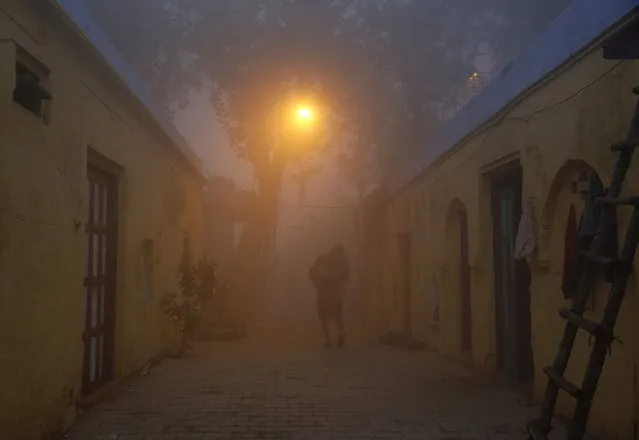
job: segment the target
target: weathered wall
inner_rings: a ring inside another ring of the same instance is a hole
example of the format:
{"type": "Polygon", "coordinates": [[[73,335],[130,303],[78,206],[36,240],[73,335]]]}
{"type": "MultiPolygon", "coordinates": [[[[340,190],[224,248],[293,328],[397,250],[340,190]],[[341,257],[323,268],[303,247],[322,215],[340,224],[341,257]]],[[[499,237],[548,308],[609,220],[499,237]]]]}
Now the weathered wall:
{"type": "Polygon", "coordinates": [[[86,168],[91,149],[122,167],[119,176],[119,205],[115,361],[115,375],[121,377],[140,367],[170,346],[172,334],[158,302],[163,293],[176,290],[176,270],[182,249],[184,231],[191,232],[196,254],[201,240],[202,215],[201,186],[196,175],[118,80],[102,63],[85,41],[81,40],[56,13],[47,10],[48,19],[39,18],[20,0],[2,0],[0,12],[0,329],[0,438],[33,439],[67,425],[74,416],[74,403],[79,396],[82,375],[84,315],[83,304],[84,253],[85,233],[80,223],[84,220],[87,196],[85,192],[86,168]],[[45,123],[12,101],[16,42],[50,69],[50,80],[53,97],[50,124],[45,123]],[[148,289],[141,282],[142,243],[145,238],[155,241],[154,269],[148,289]]]}
{"type": "MultiPolygon", "coordinates": [[[[631,91],[639,76],[639,62],[626,61],[597,81],[616,62],[603,60],[599,50],[593,50],[573,65],[566,68],[526,97],[494,126],[480,132],[429,167],[419,178],[392,198],[389,205],[384,272],[384,319],[388,328],[401,329],[401,289],[395,233],[403,228],[411,232],[413,237],[412,303],[414,333],[433,347],[464,360],[461,350],[461,319],[460,296],[455,274],[454,239],[447,231],[447,216],[453,204],[463,204],[468,214],[471,278],[473,347],[472,362],[477,368],[492,371],[496,368],[496,341],[491,202],[489,173],[500,161],[519,160],[523,168],[523,200],[533,202],[540,229],[540,249],[531,260],[532,280],[531,294],[532,340],[535,367],[534,394],[540,400],[546,381],[542,368],[553,361],[564,325],[556,310],[567,305],[560,290],[563,259],[563,243],[569,198],[574,197],[570,189],[579,170],[587,164],[597,170],[604,182],[609,182],[615,156],[607,149],[610,143],[624,139],[636,100],[631,91]],[[429,291],[433,274],[439,283],[441,320],[436,324],[431,318],[429,291]]],[[[634,316],[638,312],[634,275],[616,330],[626,345],[615,344],[606,365],[593,410],[590,428],[603,438],[633,438],[638,394],[634,378],[637,364],[637,328],[634,316]]],[[[589,353],[588,336],[580,333],[567,375],[573,382],[580,383],[589,353]]],[[[605,298],[605,286],[600,286],[592,308],[595,315],[601,314],[605,298]]],[[[626,192],[639,194],[639,173],[630,171],[626,192]]],[[[561,412],[570,416],[572,402],[562,397],[559,405],[561,412]]],[[[628,218],[624,213],[621,217],[620,233],[624,233],[628,218]]]]}

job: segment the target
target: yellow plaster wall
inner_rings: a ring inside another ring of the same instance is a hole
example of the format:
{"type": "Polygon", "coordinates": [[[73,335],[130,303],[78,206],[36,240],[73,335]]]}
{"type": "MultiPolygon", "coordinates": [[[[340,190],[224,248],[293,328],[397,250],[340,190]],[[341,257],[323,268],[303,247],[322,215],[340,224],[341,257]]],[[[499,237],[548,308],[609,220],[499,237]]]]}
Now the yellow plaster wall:
{"type": "Polygon", "coordinates": [[[172,344],[172,332],[158,302],[163,293],[176,290],[176,270],[182,251],[183,233],[190,231],[195,255],[200,253],[202,218],[201,182],[146,113],[89,47],[50,9],[45,20],[19,0],[2,0],[0,12],[0,411],[0,438],[20,440],[40,439],[69,424],[75,415],[74,405],[80,394],[83,354],[84,228],[75,224],[84,220],[87,198],[85,193],[86,163],[95,152],[120,166],[116,317],[115,376],[125,376],[167,350],[172,344]],[[11,101],[17,43],[49,68],[53,100],[49,125],[11,101]],[[143,289],[140,277],[143,239],[155,240],[154,271],[149,289],[143,289]]]}
{"type": "MultiPolygon", "coordinates": [[[[540,230],[540,249],[531,261],[532,279],[531,295],[532,339],[535,368],[534,395],[539,401],[547,382],[542,367],[550,364],[555,355],[563,329],[563,322],[556,311],[567,304],[560,289],[563,258],[563,244],[570,180],[562,176],[578,169],[565,164],[578,160],[596,169],[605,184],[610,181],[615,156],[607,149],[610,143],[624,139],[637,98],[631,92],[639,77],[639,63],[627,60],[607,74],[617,61],[602,60],[600,50],[593,50],[572,65],[568,66],[521,101],[493,126],[483,130],[444,156],[393,197],[389,203],[384,272],[384,309],[386,329],[401,330],[401,304],[394,302],[393,281],[400,287],[395,233],[403,227],[413,235],[412,294],[414,333],[429,345],[467,362],[461,351],[461,309],[451,249],[458,245],[446,231],[446,217],[452,203],[463,203],[468,215],[471,275],[473,340],[472,362],[476,368],[494,372],[496,366],[495,303],[493,282],[492,223],[490,205],[490,183],[486,173],[501,161],[519,160],[523,168],[523,201],[532,200],[540,230]],[[439,282],[441,323],[433,324],[430,313],[429,286],[433,273],[439,282]]],[[[616,330],[626,345],[615,345],[606,365],[592,413],[590,429],[603,438],[633,439],[638,394],[635,383],[637,348],[637,293],[633,276],[616,330]]],[[[580,384],[589,353],[587,335],[580,334],[567,375],[573,381],[580,384]]],[[[630,172],[626,192],[639,194],[639,173],[636,164],[630,172]]],[[[600,286],[595,298],[594,314],[601,313],[605,299],[605,286],[600,286]]],[[[562,398],[558,406],[563,414],[571,415],[571,400],[562,398]]],[[[628,217],[627,213],[620,216],[620,233],[624,232],[628,217]]]]}

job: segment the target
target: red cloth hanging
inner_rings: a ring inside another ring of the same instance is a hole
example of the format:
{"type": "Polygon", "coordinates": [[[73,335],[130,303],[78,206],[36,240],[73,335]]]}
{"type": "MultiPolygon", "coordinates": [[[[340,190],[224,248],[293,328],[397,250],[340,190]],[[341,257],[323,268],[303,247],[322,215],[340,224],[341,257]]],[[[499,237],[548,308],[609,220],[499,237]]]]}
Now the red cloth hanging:
{"type": "Polygon", "coordinates": [[[564,258],[563,267],[562,288],[565,298],[572,298],[574,292],[572,290],[572,284],[568,279],[570,276],[574,266],[576,263],[578,243],[578,229],[575,206],[571,204],[569,209],[564,238],[564,258]]]}

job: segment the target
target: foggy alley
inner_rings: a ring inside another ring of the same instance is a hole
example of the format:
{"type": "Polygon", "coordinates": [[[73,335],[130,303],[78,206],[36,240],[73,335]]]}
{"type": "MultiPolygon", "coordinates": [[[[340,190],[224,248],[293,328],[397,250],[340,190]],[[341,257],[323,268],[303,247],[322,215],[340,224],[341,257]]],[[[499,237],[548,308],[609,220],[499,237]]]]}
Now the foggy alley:
{"type": "Polygon", "coordinates": [[[429,351],[405,351],[367,344],[349,346],[341,350],[322,350],[313,338],[277,343],[264,337],[259,340],[197,345],[187,359],[167,359],[147,376],[135,380],[111,401],[95,408],[80,419],[69,435],[70,440],[189,440],[238,439],[434,439],[511,439],[524,437],[525,422],[532,413],[520,394],[494,378],[483,376],[429,351]]]}
{"type": "Polygon", "coordinates": [[[0,341],[0,440],[223,440],[240,439],[357,440],[584,440],[586,434],[605,440],[639,440],[639,171],[635,152],[639,146],[639,0],[243,0],[0,0],[0,341]]]}

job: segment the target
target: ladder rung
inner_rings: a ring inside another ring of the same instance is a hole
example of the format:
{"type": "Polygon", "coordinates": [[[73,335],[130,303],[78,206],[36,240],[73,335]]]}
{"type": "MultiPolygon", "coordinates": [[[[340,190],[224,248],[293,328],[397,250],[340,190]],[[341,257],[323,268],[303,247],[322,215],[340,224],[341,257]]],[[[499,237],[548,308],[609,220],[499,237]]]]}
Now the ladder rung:
{"type": "Polygon", "coordinates": [[[622,141],[612,144],[611,149],[612,152],[620,151],[628,149],[636,148],[639,144],[639,138],[633,138],[635,139],[630,139],[622,141]]]}
{"type": "Polygon", "coordinates": [[[566,379],[552,368],[551,366],[544,367],[544,371],[551,381],[552,381],[558,386],[576,399],[579,399],[581,395],[581,389],[566,379]]]}
{"type": "Polygon", "coordinates": [[[579,315],[573,311],[569,309],[561,309],[559,312],[560,316],[572,324],[588,332],[593,335],[598,336],[603,334],[603,328],[601,324],[590,320],[583,317],[579,315]]]}
{"type": "Polygon", "coordinates": [[[582,255],[592,262],[603,265],[609,266],[614,264],[617,260],[612,258],[603,256],[595,253],[591,251],[582,251],[582,255]]]}
{"type": "Polygon", "coordinates": [[[625,205],[630,206],[639,207],[639,197],[623,197],[617,198],[601,197],[597,199],[600,203],[611,205],[625,205]]]}
{"type": "Polygon", "coordinates": [[[528,425],[528,431],[530,435],[530,437],[534,440],[547,440],[547,436],[543,434],[543,433],[539,428],[537,422],[533,422],[528,425]]]}

